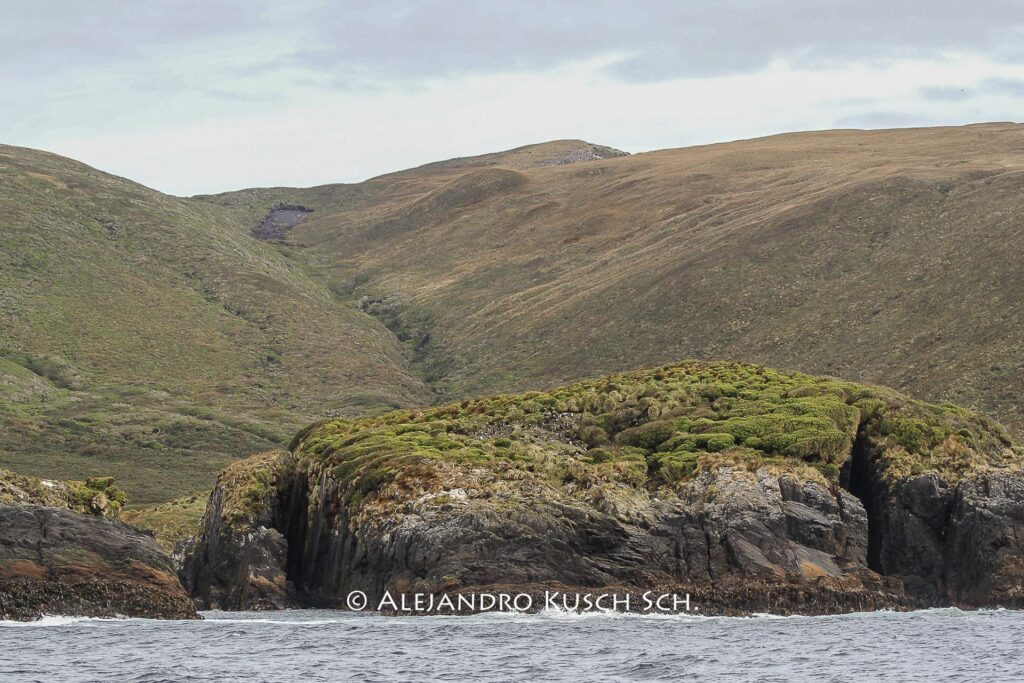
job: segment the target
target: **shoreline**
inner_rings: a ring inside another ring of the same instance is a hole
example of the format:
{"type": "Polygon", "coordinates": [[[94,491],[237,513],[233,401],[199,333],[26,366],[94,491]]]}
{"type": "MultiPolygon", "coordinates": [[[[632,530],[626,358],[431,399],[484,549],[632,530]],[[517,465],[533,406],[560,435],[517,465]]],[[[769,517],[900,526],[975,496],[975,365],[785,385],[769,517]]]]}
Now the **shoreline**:
{"type": "Polygon", "coordinates": [[[522,618],[559,619],[626,619],[695,621],[712,620],[769,620],[859,618],[885,615],[894,616],[917,616],[947,613],[952,616],[992,615],[1010,613],[1024,614],[1024,609],[998,607],[994,608],[924,607],[903,610],[886,608],[866,611],[818,614],[794,614],[753,613],[741,615],[706,614],[696,612],[671,614],[604,611],[576,612],[556,610],[542,610],[530,612],[514,612],[496,611],[467,614],[399,614],[320,608],[292,608],[276,611],[241,611],[207,610],[199,612],[200,619],[157,619],[124,616],[102,617],[56,615],[44,615],[33,621],[0,620],[0,628],[33,627],[41,628],[70,626],[79,623],[117,623],[140,622],[158,625],[201,625],[220,622],[229,623],[252,623],[308,625],[327,624],[349,617],[398,621],[404,618],[465,620],[473,618],[516,619],[522,618]],[[305,614],[318,616],[310,621],[274,617],[292,617],[305,614]]]}

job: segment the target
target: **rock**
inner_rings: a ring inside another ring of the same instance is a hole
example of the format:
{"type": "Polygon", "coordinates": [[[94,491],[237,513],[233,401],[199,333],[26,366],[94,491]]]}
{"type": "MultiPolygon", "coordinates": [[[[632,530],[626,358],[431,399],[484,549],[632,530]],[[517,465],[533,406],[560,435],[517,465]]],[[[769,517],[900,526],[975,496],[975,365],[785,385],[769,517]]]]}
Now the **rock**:
{"type": "Polygon", "coordinates": [[[949,501],[949,516],[945,534],[944,555],[945,581],[949,589],[949,596],[955,603],[971,606],[999,606],[1019,609],[1024,607],[1024,476],[1017,474],[990,474],[959,483],[949,501]]]}
{"type": "Polygon", "coordinates": [[[92,477],[82,481],[60,481],[44,480],[0,469],[0,505],[39,505],[66,508],[79,512],[107,517],[116,517],[127,499],[123,491],[115,485],[113,477],[92,477]]]}
{"type": "Polygon", "coordinates": [[[263,241],[282,242],[291,230],[306,218],[314,210],[299,205],[279,204],[269,210],[260,223],[251,229],[252,236],[263,241]]]}
{"type": "Polygon", "coordinates": [[[475,587],[556,585],[569,588],[670,586],[698,595],[703,611],[736,613],[767,610],[821,612],[911,605],[913,600],[888,590],[877,575],[864,582],[867,520],[859,501],[845,492],[834,493],[816,484],[726,469],[700,476],[675,502],[635,495],[629,521],[588,507],[579,500],[526,482],[511,493],[516,505],[478,497],[395,517],[353,520],[335,481],[283,467],[277,508],[239,529],[224,524],[222,489],[214,489],[204,530],[193,546],[182,546],[181,579],[201,607],[224,609],[299,607],[344,607],[344,596],[359,589],[375,600],[385,592],[435,592],[475,587]],[[644,524],[635,524],[639,509],[644,524]]]}
{"type": "Polygon", "coordinates": [[[586,145],[569,151],[563,154],[536,162],[532,165],[540,167],[563,165],[624,156],[628,156],[628,153],[608,147],[596,145],[586,145]]]}
{"type": "Polygon", "coordinates": [[[884,390],[826,379],[786,376],[743,365],[689,363],[556,390],[473,401],[427,410],[354,420],[328,420],[297,434],[290,453],[264,454],[228,467],[218,479],[200,536],[179,552],[181,581],[203,608],[242,609],[290,606],[343,607],[350,591],[363,591],[373,603],[385,593],[434,593],[501,588],[519,592],[553,585],[564,591],[667,589],[691,594],[704,613],[825,613],[882,608],[1020,606],[1024,580],[1024,451],[991,422],[968,411],[921,404],[884,390]],[[597,426],[607,437],[597,449],[587,439],[597,426]]]}
{"type": "Polygon", "coordinates": [[[627,517],[589,507],[579,499],[526,481],[509,492],[514,505],[484,497],[452,498],[442,507],[417,509],[401,515],[355,519],[344,503],[343,488],[326,477],[284,467],[272,501],[261,516],[237,527],[224,523],[222,482],[213,493],[203,532],[193,545],[182,547],[181,578],[201,608],[264,609],[307,606],[341,607],[348,592],[361,589],[374,599],[385,591],[434,592],[472,587],[556,585],[578,588],[672,586],[700,597],[704,611],[731,613],[765,610],[808,613],[932,605],[1017,606],[1024,603],[1024,549],[1015,539],[1024,537],[1024,476],[1018,474],[965,480],[950,488],[941,482],[909,480],[896,486],[881,511],[883,537],[880,568],[869,566],[869,519],[862,502],[847,491],[760,470],[754,473],[726,468],[701,474],[672,501],[634,492],[627,517]],[[951,510],[948,521],[936,529],[917,514],[944,506],[951,510]],[[941,506],[934,496],[949,498],[941,506]]]}
{"type": "Polygon", "coordinates": [[[30,620],[45,615],[62,615],[107,617],[122,616],[173,619],[195,619],[197,615],[193,604],[177,580],[171,559],[160,550],[153,538],[120,522],[64,509],[31,505],[0,505],[0,619],[30,620]]]}
{"type": "Polygon", "coordinates": [[[285,538],[274,526],[288,523],[278,506],[277,488],[273,485],[265,487],[260,482],[261,477],[283,479],[280,468],[285,461],[285,454],[270,451],[229,466],[219,477],[208,503],[201,532],[197,538],[179,543],[174,554],[182,582],[201,609],[249,610],[281,609],[294,603],[285,572],[288,548],[285,538]],[[239,492],[249,492],[243,500],[239,500],[239,492]]]}

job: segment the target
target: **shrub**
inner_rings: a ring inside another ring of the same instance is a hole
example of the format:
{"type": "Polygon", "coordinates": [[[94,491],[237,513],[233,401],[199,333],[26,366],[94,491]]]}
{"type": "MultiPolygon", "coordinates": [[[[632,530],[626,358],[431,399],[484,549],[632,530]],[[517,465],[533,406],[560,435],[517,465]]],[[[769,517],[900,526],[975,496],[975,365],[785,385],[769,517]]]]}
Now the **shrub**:
{"type": "Polygon", "coordinates": [[[812,471],[834,481],[858,431],[879,448],[879,462],[892,477],[925,467],[952,478],[982,463],[1006,464],[1024,461],[1024,453],[994,424],[967,410],[921,404],[887,389],[733,363],[687,362],[650,371],[641,371],[524,396],[498,396],[427,410],[398,412],[357,420],[330,420],[306,430],[294,443],[299,459],[314,459],[352,490],[353,499],[374,495],[392,475],[401,482],[430,479],[439,459],[518,477],[535,472],[555,481],[573,481],[588,487],[598,480],[634,484],[641,475],[649,487],[680,482],[703,466],[740,462],[749,469],[766,465],[798,472],[812,471]],[[576,416],[578,426],[572,429],[564,413],[576,416]],[[479,435],[501,433],[490,439],[479,435]]]}
{"type": "Polygon", "coordinates": [[[703,435],[704,443],[704,447],[710,452],[719,452],[735,445],[735,439],[732,434],[724,433],[712,433],[703,435]]]}
{"type": "Polygon", "coordinates": [[[580,428],[579,433],[580,440],[588,446],[592,448],[607,444],[609,440],[607,432],[603,429],[595,425],[588,425],[580,428]]]}
{"type": "Polygon", "coordinates": [[[656,450],[660,444],[670,438],[674,432],[674,426],[671,422],[663,421],[649,423],[622,431],[616,437],[616,442],[625,445],[635,446],[648,450],[656,450]]]}
{"type": "Polygon", "coordinates": [[[616,459],[613,452],[604,448],[592,448],[585,452],[581,457],[582,460],[589,463],[596,464],[612,461],[616,459]]]}
{"type": "Polygon", "coordinates": [[[653,461],[649,461],[650,466],[665,483],[674,483],[684,480],[692,475],[697,467],[698,454],[689,452],[673,452],[653,457],[653,461]]]}

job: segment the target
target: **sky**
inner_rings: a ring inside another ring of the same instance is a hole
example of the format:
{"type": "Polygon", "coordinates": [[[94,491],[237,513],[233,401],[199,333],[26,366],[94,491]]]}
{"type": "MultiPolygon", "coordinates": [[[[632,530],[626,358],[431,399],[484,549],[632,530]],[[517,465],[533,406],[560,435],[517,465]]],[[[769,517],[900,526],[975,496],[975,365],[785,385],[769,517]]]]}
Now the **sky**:
{"type": "Polygon", "coordinates": [[[188,195],[251,187],[351,182],[424,163],[563,138],[579,138],[632,152],[726,141],[799,130],[925,126],[1024,120],[1024,0],[590,0],[267,1],[263,0],[0,0],[0,143],[50,150],[171,194],[188,195]]]}

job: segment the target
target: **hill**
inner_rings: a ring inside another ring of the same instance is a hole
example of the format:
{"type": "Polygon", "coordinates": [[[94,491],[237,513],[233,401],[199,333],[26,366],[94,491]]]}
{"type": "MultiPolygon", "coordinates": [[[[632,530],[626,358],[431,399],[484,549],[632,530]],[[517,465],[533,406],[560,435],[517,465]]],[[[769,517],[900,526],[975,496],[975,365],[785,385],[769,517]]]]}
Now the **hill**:
{"type": "MultiPolygon", "coordinates": [[[[447,398],[546,386],[686,357],[737,359],[891,385],[921,398],[966,404],[992,413],[1019,432],[1024,426],[1019,399],[1024,382],[1024,275],[1015,256],[1024,248],[1024,125],[988,124],[955,128],[803,133],[552,166],[523,160],[523,152],[436,164],[351,185],[247,191],[208,198],[211,203],[256,209],[282,200],[316,210],[289,233],[287,252],[322,271],[338,296],[379,319],[410,345],[428,383],[447,398]]],[[[579,140],[537,146],[533,154],[558,156],[579,140]]]]}
{"type": "Polygon", "coordinates": [[[536,389],[683,358],[729,358],[889,385],[922,399],[953,402],[991,413],[1019,434],[1024,427],[1019,398],[1024,382],[1024,275],[1015,260],[1024,243],[1024,125],[990,124],[957,128],[806,133],[633,155],[578,140],[555,141],[482,156],[449,160],[352,184],[259,189],[191,198],[171,197],[52,154],[0,146],[0,465],[25,474],[62,479],[114,475],[135,504],[164,501],[208,490],[216,471],[229,459],[283,445],[300,426],[329,415],[352,417],[500,392],[536,389]]]}
{"type": "MultiPolygon", "coordinates": [[[[23,148],[0,146],[0,445],[0,464],[20,472],[52,479],[115,475],[135,504],[160,502],[210,489],[215,473],[229,460],[287,442],[296,430],[319,416],[372,414],[400,407],[433,403],[437,398],[412,360],[415,352],[376,319],[348,303],[322,271],[284,246],[261,240],[260,225],[285,232],[304,212],[279,210],[277,201],[260,201],[250,207],[223,207],[207,200],[171,197],[59,156],[23,148]],[[273,221],[280,215],[289,215],[282,228],[273,221]]],[[[439,167],[488,166],[501,159],[511,164],[557,163],[622,154],[606,148],[569,141],[443,164],[439,167]]]]}
{"type": "Polygon", "coordinates": [[[20,148],[0,147],[0,408],[0,465],[22,472],[57,479],[115,474],[134,502],[156,501],[208,489],[217,470],[228,460],[281,443],[316,414],[371,412],[430,400],[430,393],[408,368],[403,349],[381,323],[339,302],[315,272],[250,236],[248,217],[207,203],[170,197],[57,156],[20,148]]]}

